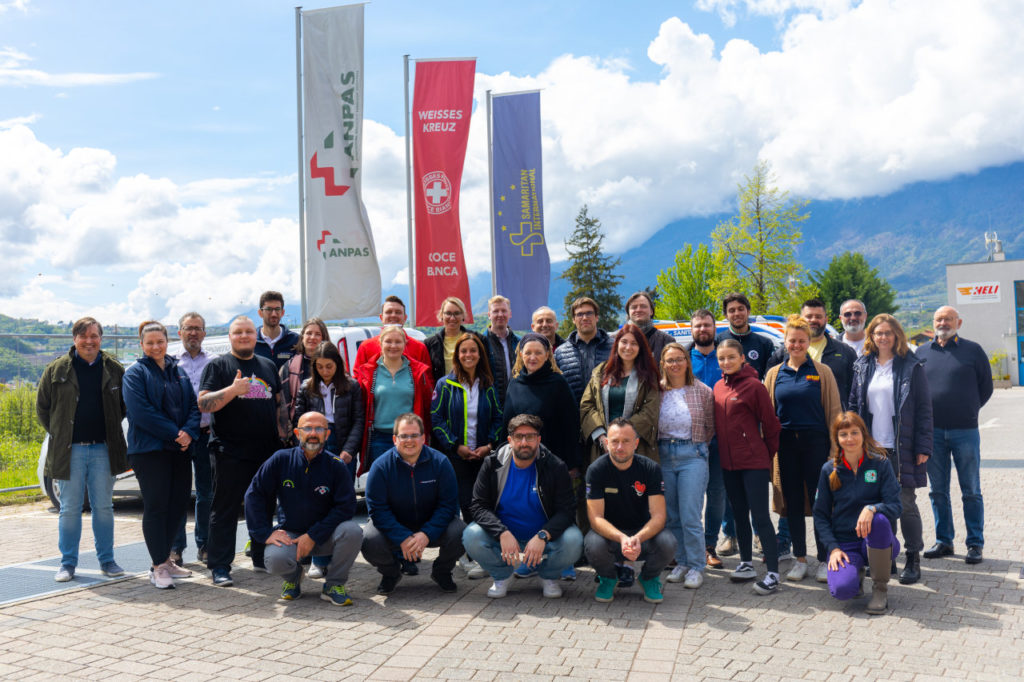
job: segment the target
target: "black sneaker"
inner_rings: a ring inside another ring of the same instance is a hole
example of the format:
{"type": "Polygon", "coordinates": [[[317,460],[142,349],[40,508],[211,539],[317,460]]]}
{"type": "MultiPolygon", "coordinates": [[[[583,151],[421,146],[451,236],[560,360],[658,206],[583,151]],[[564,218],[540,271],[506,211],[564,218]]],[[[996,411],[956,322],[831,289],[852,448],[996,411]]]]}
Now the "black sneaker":
{"type": "Polygon", "coordinates": [[[197,553],[197,562],[205,564],[208,559],[208,552],[205,546],[198,548],[197,553]]]}
{"type": "Polygon", "coordinates": [[[635,573],[633,567],[626,565],[617,565],[618,587],[623,588],[629,588],[635,583],[635,573]]]}
{"type": "Polygon", "coordinates": [[[432,573],[431,578],[440,588],[442,592],[449,593],[453,593],[457,592],[457,587],[452,577],[451,573],[432,573]]]}
{"type": "Polygon", "coordinates": [[[213,585],[219,587],[228,587],[233,585],[233,581],[229,570],[227,569],[219,568],[212,571],[212,577],[213,585]]]}
{"type": "Polygon", "coordinates": [[[401,573],[405,575],[411,576],[415,576],[419,574],[419,568],[417,564],[403,559],[400,563],[401,563],[401,573]]]}
{"type": "Polygon", "coordinates": [[[768,573],[762,580],[758,581],[753,585],[753,589],[757,594],[764,595],[768,595],[773,594],[779,590],[780,582],[776,574],[768,573]]]}
{"type": "Polygon", "coordinates": [[[377,594],[382,595],[388,595],[392,593],[402,578],[401,574],[394,576],[382,576],[381,580],[376,590],[377,594]]]}

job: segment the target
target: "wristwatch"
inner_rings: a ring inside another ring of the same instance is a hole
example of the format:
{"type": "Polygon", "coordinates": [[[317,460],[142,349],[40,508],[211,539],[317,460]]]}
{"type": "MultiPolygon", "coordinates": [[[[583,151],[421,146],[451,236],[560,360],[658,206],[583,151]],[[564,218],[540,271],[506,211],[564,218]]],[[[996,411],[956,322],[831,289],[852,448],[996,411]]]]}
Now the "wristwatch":
{"type": "Polygon", "coordinates": [[[875,505],[868,505],[866,508],[872,512],[874,514],[878,513],[877,512],[877,506],[875,505]]]}
{"type": "Polygon", "coordinates": [[[537,537],[546,543],[550,541],[550,536],[547,531],[543,529],[537,532],[537,537]]]}

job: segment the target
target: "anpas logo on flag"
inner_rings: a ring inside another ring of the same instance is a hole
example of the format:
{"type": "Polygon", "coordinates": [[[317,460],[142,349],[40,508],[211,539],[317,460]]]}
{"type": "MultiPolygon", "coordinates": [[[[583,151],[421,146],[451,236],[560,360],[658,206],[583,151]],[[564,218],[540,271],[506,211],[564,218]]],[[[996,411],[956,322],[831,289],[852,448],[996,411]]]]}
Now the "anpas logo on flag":
{"type": "Polygon", "coordinates": [[[433,215],[444,213],[451,209],[451,183],[443,171],[434,171],[425,175],[422,180],[427,212],[433,215]]]}

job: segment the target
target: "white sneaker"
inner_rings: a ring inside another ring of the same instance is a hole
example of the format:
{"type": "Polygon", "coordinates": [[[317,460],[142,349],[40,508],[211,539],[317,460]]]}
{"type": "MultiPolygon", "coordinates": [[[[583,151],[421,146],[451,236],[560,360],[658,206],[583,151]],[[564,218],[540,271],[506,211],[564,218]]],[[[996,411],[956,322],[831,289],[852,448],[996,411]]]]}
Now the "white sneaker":
{"type": "Polygon", "coordinates": [[[320,579],[324,578],[324,571],[323,567],[316,565],[311,563],[309,568],[307,571],[307,577],[311,579],[320,579]]]}
{"type": "Polygon", "coordinates": [[[545,579],[541,579],[543,589],[543,596],[546,598],[556,599],[562,597],[563,592],[557,580],[545,579]]]}
{"type": "Polygon", "coordinates": [[[472,580],[481,579],[487,576],[487,572],[475,561],[471,560],[467,555],[463,555],[458,561],[459,566],[466,572],[467,578],[472,580]]]}
{"type": "Polygon", "coordinates": [[[151,583],[158,589],[165,589],[174,588],[174,581],[164,564],[150,569],[149,578],[151,583]]]}
{"type": "Polygon", "coordinates": [[[828,567],[827,562],[819,562],[816,571],[815,577],[817,582],[822,583],[827,583],[828,581],[827,577],[828,571],[828,567]]]}
{"type": "Polygon", "coordinates": [[[494,580],[492,585],[488,590],[486,595],[490,598],[503,598],[507,595],[509,579],[504,580],[494,580]]]}
{"type": "Polygon", "coordinates": [[[188,578],[192,576],[192,571],[183,567],[169,560],[162,565],[163,566],[171,578],[188,578]]]}
{"type": "Polygon", "coordinates": [[[792,560],[795,559],[795,555],[793,553],[791,548],[782,548],[778,556],[778,561],[792,560]]]}
{"type": "Polygon", "coordinates": [[[730,576],[730,580],[734,582],[741,582],[753,579],[757,577],[756,572],[751,564],[746,562],[741,562],[730,576]]]}
{"type": "Polygon", "coordinates": [[[686,574],[684,582],[684,587],[690,589],[697,589],[701,587],[704,580],[704,576],[703,572],[693,569],[689,569],[686,574]]]}
{"type": "Polygon", "coordinates": [[[677,583],[682,581],[687,571],[686,567],[680,564],[673,568],[666,578],[666,582],[677,583]]]}
{"type": "Polygon", "coordinates": [[[806,562],[795,561],[793,565],[787,574],[787,579],[791,581],[802,581],[807,574],[808,566],[806,562]]]}

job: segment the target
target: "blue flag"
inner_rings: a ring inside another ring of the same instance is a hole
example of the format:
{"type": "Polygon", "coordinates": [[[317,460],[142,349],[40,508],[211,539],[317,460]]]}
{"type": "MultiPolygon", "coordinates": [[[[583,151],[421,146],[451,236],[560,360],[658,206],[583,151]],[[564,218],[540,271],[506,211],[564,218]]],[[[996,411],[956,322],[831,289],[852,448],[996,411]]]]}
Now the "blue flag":
{"type": "Polygon", "coordinates": [[[529,329],[533,310],[548,303],[550,278],[550,264],[543,224],[541,137],[539,92],[494,96],[492,100],[493,144],[492,191],[493,195],[495,280],[497,292],[511,300],[511,317],[509,326],[515,329],[529,329]]]}

